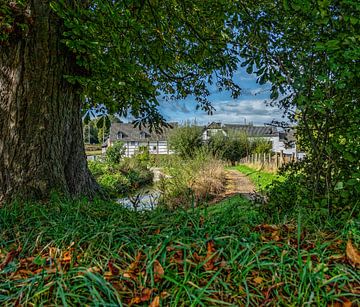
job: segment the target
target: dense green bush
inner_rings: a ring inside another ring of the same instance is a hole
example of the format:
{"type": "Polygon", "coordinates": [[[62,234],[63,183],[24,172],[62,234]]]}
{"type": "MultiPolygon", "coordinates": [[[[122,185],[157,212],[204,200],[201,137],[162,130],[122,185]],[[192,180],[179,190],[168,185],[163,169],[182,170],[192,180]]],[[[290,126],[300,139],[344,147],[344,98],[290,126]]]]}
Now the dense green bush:
{"type": "Polygon", "coordinates": [[[193,157],[197,149],[201,148],[203,146],[202,135],[202,128],[198,126],[188,124],[181,127],[174,128],[171,132],[169,136],[169,144],[172,149],[179,155],[184,158],[193,157]]]}
{"type": "Polygon", "coordinates": [[[110,163],[120,163],[121,159],[123,158],[125,154],[125,150],[124,143],[119,141],[113,143],[113,145],[108,147],[106,151],[106,155],[105,157],[107,162],[110,163]]]}
{"type": "Polygon", "coordinates": [[[144,161],[144,155],[139,158],[136,154],[133,158],[125,158],[119,163],[111,163],[105,162],[89,161],[88,164],[90,170],[99,183],[104,189],[107,192],[112,196],[116,196],[133,192],[142,187],[151,184],[153,180],[153,174],[145,164],[149,163],[144,161]]]}
{"type": "Polygon", "coordinates": [[[229,130],[226,136],[222,133],[218,133],[212,136],[207,144],[210,152],[215,156],[223,160],[231,162],[233,164],[238,161],[245,157],[249,154],[250,150],[250,143],[248,138],[246,134],[238,132],[233,131],[229,130]]]}
{"type": "Polygon", "coordinates": [[[131,189],[131,183],[129,179],[120,173],[116,173],[118,174],[104,174],[98,177],[97,179],[99,184],[104,188],[106,192],[113,196],[117,196],[120,194],[124,194],[130,191],[131,189]]]}

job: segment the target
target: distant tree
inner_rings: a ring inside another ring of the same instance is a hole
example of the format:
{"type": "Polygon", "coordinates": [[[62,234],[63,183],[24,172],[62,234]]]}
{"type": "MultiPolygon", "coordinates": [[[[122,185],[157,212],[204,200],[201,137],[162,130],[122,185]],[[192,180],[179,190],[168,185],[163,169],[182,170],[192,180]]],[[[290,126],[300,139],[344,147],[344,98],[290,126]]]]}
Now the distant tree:
{"type": "Polygon", "coordinates": [[[175,128],[170,132],[169,139],[169,144],[172,149],[178,154],[182,157],[186,158],[188,157],[192,158],[196,151],[196,150],[203,146],[202,135],[203,130],[201,127],[187,123],[185,126],[180,126],[175,128]]]}
{"type": "Polygon", "coordinates": [[[259,137],[251,140],[251,152],[254,153],[260,153],[258,154],[268,153],[272,151],[272,142],[263,138],[259,137]]]}
{"type": "Polygon", "coordinates": [[[250,147],[250,143],[246,134],[240,132],[229,130],[226,135],[220,132],[212,136],[208,142],[207,146],[212,154],[224,160],[229,161],[233,164],[238,161],[244,157],[249,153],[250,147]]]}

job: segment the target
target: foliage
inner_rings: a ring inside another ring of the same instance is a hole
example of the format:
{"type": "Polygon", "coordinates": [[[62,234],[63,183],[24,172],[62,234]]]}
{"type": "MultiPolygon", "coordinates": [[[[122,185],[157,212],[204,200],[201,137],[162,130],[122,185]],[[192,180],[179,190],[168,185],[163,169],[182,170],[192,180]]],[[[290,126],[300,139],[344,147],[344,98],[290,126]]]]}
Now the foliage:
{"type": "Polygon", "coordinates": [[[251,152],[260,154],[269,153],[272,151],[272,145],[271,141],[269,141],[263,138],[256,138],[252,140],[251,141],[251,152]]]}
{"type": "Polygon", "coordinates": [[[153,174],[141,160],[137,160],[136,156],[131,158],[126,158],[117,164],[91,161],[88,161],[88,165],[91,172],[101,186],[110,196],[117,197],[122,195],[131,193],[142,187],[146,186],[152,183],[153,179],[153,174]]]}
{"type": "Polygon", "coordinates": [[[342,216],[329,214],[326,219],[317,219],[314,211],[304,210],[301,215],[277,219],[276,211],[266,216],[251,203],[239,197],[235,197],[216,206],[185,211],[171,212],[157,210],[150,212],[137,213],[124,209],[118,203],[98,201],[70,201],[59,199],[55,194],[47,205],[36,203],[14,203],[0,208],[0,305],[9,306],[16,305],[76,305],[119,306],[134,303],[150,304],[158,297],[162,306],[218,305],[222,306],[265,305],[339,305],[345,302],[354,306],[359,305],[359,271],[351,265],[345,251],[349,238],[356,249],[360,247],[359,216],[349,219],[349,213],[342,216]]]}
{"type": "Polygon", "coordinates": [[[161,193],[161,203],[162,205],[172,209],[181,208],[187,208],[192,205],[197,205],[202,202],[213,198],[224,190],[224,174],[223,163],[212,156],[206,149],[203,148],[196,151],[191,158],[184,159],[179,157],[172,160],[172,164],[167,168],[165,170],[167,177],[162,179],[159,185],[159,189],[161,193]]]}
{"type": "Polygon", "coordinates": [[[112,163],[115,164],[120,163],[121,159],[125,156],[125,150],[124,143],[120,141],[117,141],[107,148],[105,158],[108,163],[112,163]]]}
{"type": "Polygon", "coordinates": [[[178,154],[183,158],[193,157],[197,150],[203,146],[202,135],[202,128],[193,124],[188,123],[183,126],[175,127],[170,133],[168,141],[171,148],[178,154]]]}
{"type": "MultiPolygon", "coordinates": [[[[97,178],[97,180],[101,187],[105,189],[106,192],[113,196],[117,196],[122,195],[128,193],[131,189],[131,180],[120,173],[110,174],[106,173],[101,175],[97,178]]],[[[132,175],[130,174],[129,178],[132,175]]]]}
{"type": "Polygon", "coordinates": [[[211,153],[216,156],[226,161],[230,161],[234,165],[238,161],[245,157],[249,154],[250,147],[250,143],[246,134],[240,132],[232,131],[228,131],[226,136],[222,132],[212,135],[207,145],[211,153]]]}
{"type": "Polygon", "coordinates": [[[142,1],[132,2],[95,0],[90,3],[76,0],[73,4],[62,1],[53,1],[51,7],[64,21],[66,28],[64,34],[64,41],[69,49],[77,55],[77,63],[86,73],[74,76],[68,76],[68,81],[80,83],[83,87],[87,105],[105,104],[110,113],[118,112],[122,116],[130,111],[138,123],[165,124],[162,116],[158,111],[158,98],[160,94],[167,99],[181,99],[193,94],[199,107],[211,113],[213,109],[206,98],[210,93],[207,83],[216,85],[219,89],[230,90],[235,98],[241,93],[239,87],[231,81],[231,77],[236,68],[239,60],[235,51],[229,47],[232,30],[226,23],[230,12],[234,7],[233,3],[222,0],[215,0],[206,4],[202,1],[142,1]]]}
{"type": "MultiPolygon", "coordinates": [[[[252,6],[239,22],[239,40],[242,50],[240,54],[249,73],[253,72],[257,74],[259,83],[271,82],[273,103],[282,107],[293,121],[297,122],[296,130],[300,146],[307,152],[307,159],[299,165],[304,181],[302,187],[311,198],[308,202],[319,202],[339,208],[360,198],[360,135],[358,127],[360,126],[359,90],[360,75],[359,71],[360,41],[359,31],[360,21],[360,7],[358,1],[305,1],[261,1],[252,6]]],[[[294,168],[294,176],[298,170],[294,168]]]]}

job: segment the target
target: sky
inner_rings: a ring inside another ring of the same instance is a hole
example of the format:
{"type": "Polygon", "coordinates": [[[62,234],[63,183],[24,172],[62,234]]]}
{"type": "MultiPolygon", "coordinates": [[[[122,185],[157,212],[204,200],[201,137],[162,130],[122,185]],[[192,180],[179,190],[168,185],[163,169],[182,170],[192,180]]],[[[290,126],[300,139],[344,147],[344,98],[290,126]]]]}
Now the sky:
{"type": "Polygon", "coordinates": [[[168,122],[178,122],[195,121],[199,124],[207,124],[215,121],[225,123],[237,123],[242,124],[251,122],[255,125],[263,125],[269,123],[273,120],[284,120],[282,117],[282,111],[275,107],[266,106],[266,101],[269,100],[270,92],[270,84],[260,85],[256,83],[256,76],[247,74],[245,69],[240,68],[235,74],[234,79],[242,89],[242,93],[239,98],[235,99],[231,98],[230,93],[226,92],[219,92],[214,88],[209,98],[216,110],[213,115],[209,115],[205,112],[201,110],[196,110],[196,104],[193,97],[188,97],[187,99],[179,101],[161,101],[159,109],[161,113],[168,122]]]}

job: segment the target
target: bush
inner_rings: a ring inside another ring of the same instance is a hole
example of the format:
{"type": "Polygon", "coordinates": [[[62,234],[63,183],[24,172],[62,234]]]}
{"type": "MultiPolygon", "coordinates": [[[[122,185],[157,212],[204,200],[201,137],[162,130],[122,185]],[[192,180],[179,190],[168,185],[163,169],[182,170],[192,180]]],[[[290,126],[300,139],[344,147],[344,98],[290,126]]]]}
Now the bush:
{"type": "Polygon", "coordinates": [[[202,128],[198,126],[192,125],[187,124],[186,126],[178,127],[172,130],[169,136],[169,144],[172,149],[179,155],[183,158],[193,157],[196,151],[203,146],[202,135],[202,128]]]}
{"type": "Polygon", "coordinates": [[[261,154],[266,153],[270,153],[272,150],[272,143],[269,141],[263,138],[257,138],[251,141],[251,152],[254,153],[259,153],[261,154]]]}
{"type": "Polygon", "coordinates": [[[99,184],[111,195],[114,196],[118,196],[122,194],[128,193],[131,189],[131,184],[128,178],[127,179],[124,175],[117,173],[119,174],[105,174],[101,175],[98,179],[99,184]]]}
{"type": "Polygon", "coordinates": [[[124,156],[125,154],[125,150],[124,143],[119,141],[117,141],[111,146],[107,148],[106,153],[106,162],[111,163],[115,163],[113,164],[119,163],[124,156]]]}
{"type": "Polygon", "coordinates": [[[216,135],[212,136],[207,145],[209,149],[213,155],[222,159],[222,160],[229,161],[234,165],[235,163],[248,155],[250,147],[250,143],[246,134],[233,131],[228,131],[228,135],[223,135],[223,133],[217,133],[216,135]]]}
{"type": "Polygon", "coordinates": [[[120,196],[118,195],[132,192],[144,186],[151,184],[153,180],[153,173],[146,167],[144,160],[138,158],[135,156],[131,158],[126,158],[119,163],[98,162],[94,161],[89,161],[88,165],[90,170],[99,183],[104,189],[107,192],[112,196],[120,196]]]}

